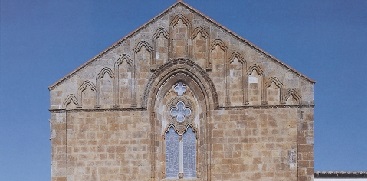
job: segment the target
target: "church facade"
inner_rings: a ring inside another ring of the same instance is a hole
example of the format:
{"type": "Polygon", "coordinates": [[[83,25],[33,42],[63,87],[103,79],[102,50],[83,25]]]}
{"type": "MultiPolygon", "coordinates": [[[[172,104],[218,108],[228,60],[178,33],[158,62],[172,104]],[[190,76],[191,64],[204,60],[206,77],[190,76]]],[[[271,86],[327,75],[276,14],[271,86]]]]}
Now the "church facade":
{"type": "Polygon", "coordinates": [[[305,181],[313,180],[314,174],[313,130],[314,100],[314,81],[303,75],[183,2],[178,2],[157,16],[49,87],[50,92],[52,181],[72,181],[169,180],[229,180],[233,181],[254,180],[305,181]]]}

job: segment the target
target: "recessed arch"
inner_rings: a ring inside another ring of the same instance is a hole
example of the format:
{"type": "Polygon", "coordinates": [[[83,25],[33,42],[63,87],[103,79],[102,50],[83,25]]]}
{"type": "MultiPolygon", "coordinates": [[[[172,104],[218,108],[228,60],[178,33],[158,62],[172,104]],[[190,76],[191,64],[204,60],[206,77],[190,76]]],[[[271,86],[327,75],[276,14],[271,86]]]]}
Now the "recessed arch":
{"type": "Polygon", "coordinates": [[[205,91],[207,95],[211,98],[209,102],[213,105],[213,109],[218,109],[218,98],[216,90],[214,84],[207,73],[207,72],[194,62],[188,59],[174,59],[163,65],[158,68],[151,76],[144,92],[144,97],[142,105],[143,108],[147,108],[148,100],[151,102],[151,97],[158,91],[157,87],[165,81],[171,76],[181,72],[192,78],[194,80],[200,85],[202,85],[201,90],[205,91]]]}
{"type": "MultiPolygon", "coordinates": [[[[83,103],[83,96],[82,96],[84,91],[86,91],[88,87],[91,91],[95,92],[92,94],[94,94],[93,98],[95,102],[97,95],[97,91],[96,87],[93,83],[88,80],[87,80],[85,81],[81,84],[81,85],[78,90],[78,100],[80,100],[80,104],[77,106],[81,107],[79,106],[84,106],[83,103]]],[[[96,102],[93,104],[96,105],[96,102]]],[[[91,102],[90,104],[92,104],[91,102]]]]}
{"type": "Polygon", "coordinates": [[[153,53],[153,47],[151,46],[150,45],[148,42],[144,41],[140,41],[136,46],[134,49],[135,54],[136,53],[140,51],[142,47],[145,47],[147,51],[151,53],[152,51],[153,53]]]}
{"type": "Polygon", "coordinates": [[[292,89],[288,89],[284,96],[283,95],[282,104],[286,104],[286,101],[291,97],[293,97],[297,103],[297,104],[301,104],[301,100],[302,100],[301,96],[298,91],[297,89],[291,88],[292,89]]]}
{"type": "Polygon", "coordinates": [[[63,105],[66,109],[68,106],[69,105],[72,103],[77,106],[79,105],[78,102],[77,97],[73,94],[69,94],[66,98],[63,104],[63,105]]]}
{"type": "Polygon", "coordinates": [[[172,20],[171,19],[170,26],[174,27],[175,26],[176,26],[180,19],[186,26],[191,26],[191,24],[188,18],[185,16],[181,14],[176,15],[172,20]]]}
{"type": "MultiPolygon", "coordinates": [[[[164,172],[165,168],[162,154],[164,152],[157,152],[157,150],[164,149],[164,136],[160,135],[162,128],[162,117],[164,117],[160,106],[164,97],[168,91],[172,89],[178,82],[182,82],[189,87],[196,98],[196,107],[200,106],[200,111],[195,111],[195,117],[193,117],[199,121],[199,125],[198,129],[194,124],[185,125],[191,127],[196,134],[196,137],[200,135],[197,139],[198,144],[202,146],[197,147],[198,162],[197,160],[197,175],[202,178],[207,178],[210,174],[210,164],[211,144],[211,132],[210,128],[211,116],[211,110],[218,108],[217,94],[213,83],[206,72],[198,65],[188,59],[174,59],[158,68],[153,74],[150,79],[147,87],[145,91],[145,96],[143,105],[147,108],[149,115],[149,119],[151,126],[150,137],[152,146],[151,151],[150,160],[152,168],[151,177],[163,179],[165,178],[164,172]]],[[[177,126],[182,126],[179,123],[177,126]]],[[[180,128],[181,132],[182,135],[182,128],[180,128]]]]}

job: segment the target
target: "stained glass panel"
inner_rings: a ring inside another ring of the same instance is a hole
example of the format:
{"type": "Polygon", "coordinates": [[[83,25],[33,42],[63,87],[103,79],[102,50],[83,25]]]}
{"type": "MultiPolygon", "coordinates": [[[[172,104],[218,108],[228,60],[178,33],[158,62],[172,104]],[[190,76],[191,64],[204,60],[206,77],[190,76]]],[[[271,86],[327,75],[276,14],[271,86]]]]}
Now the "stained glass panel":
{"type": "Polygon", "coordinates": [[[167,131],[165,139],[166,141],[166,177],[169,178],[176,178],[178,177],[179,167],[179,136],[175,131],[173,128],[170,128],[168,133],[167,131]]]}
{"type": "Polygon", "coordinates": [[[185,178],[196,177],[196,139],[195,134],[192,129],[193,128],[188,128],[187,132],[183,135],[183,166],[184,176],[185,178]]]}

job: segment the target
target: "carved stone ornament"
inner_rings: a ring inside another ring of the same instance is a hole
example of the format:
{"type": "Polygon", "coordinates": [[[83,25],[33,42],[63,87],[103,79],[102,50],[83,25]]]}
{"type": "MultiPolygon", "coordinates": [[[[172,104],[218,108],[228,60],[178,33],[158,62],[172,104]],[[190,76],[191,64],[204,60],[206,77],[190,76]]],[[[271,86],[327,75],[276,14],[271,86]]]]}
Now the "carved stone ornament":
{"type": "Polygon", "coordinates": [[[184,102],[180,101],[176,104],[176,107],[171,108],[170,112],[171,114],[171,116],[176,117],[176,120],[181,123],[182,122],[184,121],[185,117],[189,116],[191,113],[191,109],[185,106],[184,102]]]}

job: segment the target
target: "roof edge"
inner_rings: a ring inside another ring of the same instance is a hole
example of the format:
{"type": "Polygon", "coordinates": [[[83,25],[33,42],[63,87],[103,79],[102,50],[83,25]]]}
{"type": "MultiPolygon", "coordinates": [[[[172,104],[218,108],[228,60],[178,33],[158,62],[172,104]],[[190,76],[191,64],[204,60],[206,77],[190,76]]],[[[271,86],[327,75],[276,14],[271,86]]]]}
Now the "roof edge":
{"type": "Polygon", "coordinates": [[[124,41],[132,36],[147,26],[152,23],[157,19],[169,12],[170,9],[178,5],[179,4],[183,4],[183,2],[179,1],[178,1],[164,10],[164,11],[151,19],[146,23],[145,23],[127,35],[120,39],[104,50],[75,69],[62,78],[57,81],[49,86],[48,89],[50,91],[52,90],[63,82],[68,79],[72,76],[77,72],[94,61],[95,60],[101,57],[108,52],[119,45],[124,41]]]}
{"type": "Polygon", "coordinates": [[[80,66],[69,73],[65,76],[54,83],[48,87],[49,92],[50,91],[72,76],[77,72],[94,61],[95,60],[101,57],[111,50],[119,45],[124,41],[138,32],[145,27],[152,23],[157,19],[166,14],[171,9],[179,4],[183,5],[189,9],[220,28],[224,30],[231,35],[235,37],[249,46],[253,48],[259,52],[265,55],[275,62],[280,64],[292,72],[312,83],[317,83],[313,79],[309,78],[273,56],[265,51],[258,47],[254,44],[246,39],[238,35],[219,23],[207,16],[200,12],[200,11],[181,1],[177,1],[177,2],[165,9],[164,11],[148,21],[148,22],[142,25],[135,30],[131,32],[127,35],[120,39],[104,50],[97,55],[90,59],[86,62],[80,66]]]}
{"type": "Polygon", "coordinates": [[[219,23],[214,20],[206,15],[205,15],[198,10],[183,2],[179,2],[181,3],[191,10],[198,14],[212,23],[217,26],[221,28],[227,32],[241,41],[245,43],[249,46],[262,53],[277,63],[281,64],[283,66],[294,73],[312,83],[316,83],[316,81],[302,74],[290,66],[284,63],[275,57],[258,47],[253,43],[235,33],[219,23]]]}

